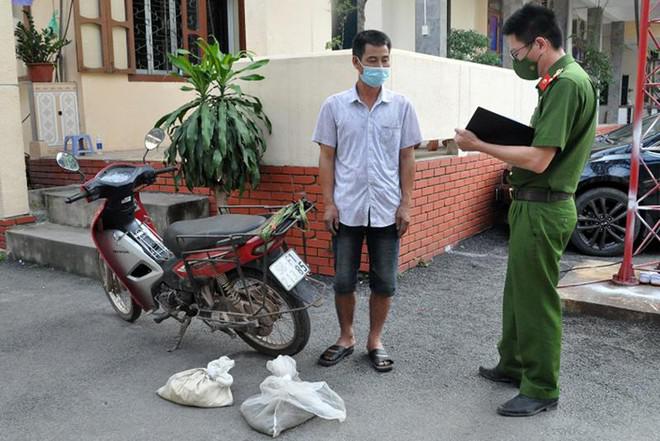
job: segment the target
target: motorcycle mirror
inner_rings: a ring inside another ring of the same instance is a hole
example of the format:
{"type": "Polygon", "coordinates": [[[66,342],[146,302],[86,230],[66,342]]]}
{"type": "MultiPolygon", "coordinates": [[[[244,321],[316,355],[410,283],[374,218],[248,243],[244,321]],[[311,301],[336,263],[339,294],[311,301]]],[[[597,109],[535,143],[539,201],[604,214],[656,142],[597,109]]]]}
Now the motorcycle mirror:
{"type": "Polygon", "coordinates": [[[146,135],[144,141],[145,148],[149,151],[156,149],[163,141],[165,138],[165,133],[163,129],[159,128],[152,128],[146,135]]]}
{"type": "Polygon", "coordinates": [[[150,151],[155,149],[162,143],[165,138],[165,133],[163,129],[157,127],[150,130],[145,136],[144,143],[146,151],[143,156],[143,163],[146,163],[146,159],[147,155],[150,151]]]}
{"type": "Polygon", "coordinates": [[[80,169],[79,163],[74,156],[68,153],[64,152],[58,152],[56,156],[56,161],[59,166],[64,169],[70,171],[74,172],[78,172],[80,169]]]}

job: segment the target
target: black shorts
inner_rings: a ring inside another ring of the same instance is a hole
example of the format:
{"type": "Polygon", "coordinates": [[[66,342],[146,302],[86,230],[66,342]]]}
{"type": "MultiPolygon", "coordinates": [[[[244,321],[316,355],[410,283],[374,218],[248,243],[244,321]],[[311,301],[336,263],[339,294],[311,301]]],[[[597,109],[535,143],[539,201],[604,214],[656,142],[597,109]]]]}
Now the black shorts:
{"type": "Polygon", "coordinates": [[[392,225],[385,227],[352,227],[340,224],[338,232],[333,238],[333,246],[335,261],[335,269],[334,290],[337,295],[354,293],[357,283],[357,275],[360,268],[362,245],[366,235],[369,258],[369,274],[370,286],[372,293],[385,296],[391,296],[395,294],[398,270],[399,246],[400,242],[396,225],[392,225]]]}

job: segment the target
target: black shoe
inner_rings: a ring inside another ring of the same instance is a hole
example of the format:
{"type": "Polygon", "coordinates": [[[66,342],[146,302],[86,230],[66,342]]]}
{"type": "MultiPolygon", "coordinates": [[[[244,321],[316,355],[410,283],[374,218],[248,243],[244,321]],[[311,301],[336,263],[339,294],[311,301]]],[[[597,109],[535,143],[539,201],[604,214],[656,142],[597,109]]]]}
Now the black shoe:
{"type": "Polygon", "coordinates": [[[503,416],[520,417],[533,416],[543,411],[556,409],[558,405],[558,398],[550,399],[539,399],[531,398],[520,394],[497,408],[497,413],[503,416]]]}
{"type": "Polygon", "coordinates": [[[520,380],[506,375],[497,370],[497,368],[488,369],[480,366],[479,369],[479,375],[491,381],[501,383],[505,383],[514,385],[518,388],[520,385],[520,380]]]}

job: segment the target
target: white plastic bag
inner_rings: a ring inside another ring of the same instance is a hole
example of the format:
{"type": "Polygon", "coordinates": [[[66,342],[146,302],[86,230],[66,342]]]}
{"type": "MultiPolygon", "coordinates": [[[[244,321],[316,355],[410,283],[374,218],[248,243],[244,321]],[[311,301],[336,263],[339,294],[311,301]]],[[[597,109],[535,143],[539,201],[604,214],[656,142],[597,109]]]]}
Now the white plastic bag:
{"type": "Polygon", "coordinates": [[[261,394],[250,397],[240,407],[241,413],[251,427],[257,431],[277,437],[283,431],[298,425],[316,416],[330,420],[336,419],[342,422],[346,419],[346,410],[344,402],[325,382],[304,382],[300,380],[296,367],[296,362],[292,357],[279,355],[275,360],[267,361],[267,369],[273,374],[265,379],[260,385],[261,394]]]}
{"type": "Polygon", "coordinates": [[[199,407],[218,407],[229,406],[233,404],[233,397],[230,387],[233,382],[233,378],[228,372],[234,365],[234,361],[223,355],[222,357],[209,363],[206,368],[196,368],[180,372],[171,376],[165,385],[157,391],[158,395],[167,400],[183,405],[199,407]]]}

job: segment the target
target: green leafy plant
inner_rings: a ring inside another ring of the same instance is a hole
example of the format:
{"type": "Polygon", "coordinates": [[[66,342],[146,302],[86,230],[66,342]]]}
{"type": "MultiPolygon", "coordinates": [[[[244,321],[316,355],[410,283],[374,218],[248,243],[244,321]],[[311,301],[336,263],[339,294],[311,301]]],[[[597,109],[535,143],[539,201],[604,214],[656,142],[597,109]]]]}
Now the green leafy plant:
{"type": "Polygon", "coordinates": [[[490,65],[501,65],[500,56],[495,52],[488,50],[488,37],[470,30],[451,29],[448,39],[448,57],[455,59],[490,65]]]}
{"type": "Polygon", "coordinates": [[[583,68],[590,76],[601,92],[612,80],[612,66],[609,57],[604,53],[593,47],[587,47],[582,58],[579,62],[583,68]]]}
{"type": "Polygon", "coordinates": [[[27,11],[24,12],[28,20],[28,27],[21,22],[17,23],[14,33],[16,40],[16,51],[17,57],[27,64],[44,63],[53,63],[55,57],[63,47],[70,43],[70,40],[60,38],[54,30],[49,27],[43,29],[39,31],[35,27],[32,15],[27,11]]]}
{"type": "Polygon", "coordinates": [[[326,49],[330,49],[334,50],[343,49],[344,45],[344,38],[346,23],[349,15],[359,9],[354,5],[352,0],[331,0],[334,15],[338,25],[337,28],[337,35],[333,36],[331,40],[326,43],[326,49]]]}
{"type": "Polygon", "coordinates": [[[227,194],[235,190],[244,191],[246,185],[256,186],[260,180],[259,163],[266,149],[266,144],[263,129],[271,133],[272,127],[259,98],[243,92],[237,81],[260,81],[265,77],[252,72],[267,64],[269,59],[254,61],[252,54],[242,51],[234,54],[222,52],[217,41],[209,43],[199,38],[197,43],[201,54],[200,58],[185,50],[178,50],[176,54],[169,54],[170,63],[179,71],[173,75],[186,79],[187,84],[180,89],[197,94],[194,99],[158,120],[155,125],[166,130],[172,141],[164,156],[170,166],[180,160],[180,167],[174,181],[178,184],[183,179],[187,187],[208,187],[214,189],[219,204],[224,203],[227,194]],[[248,59],[248,63],[236,69],[234,64],[243,59],[248,59]]]}
{"type": "Polygon", "coordinates": [[[590,43],[585,39],[576,34],[570,36],[573,43],[573,54],[576,60],[589,75],[596,86],[601,91],[605,90],[608,84],[612,81],[613,75],[611,62],[608,56],[590,43]]]}

